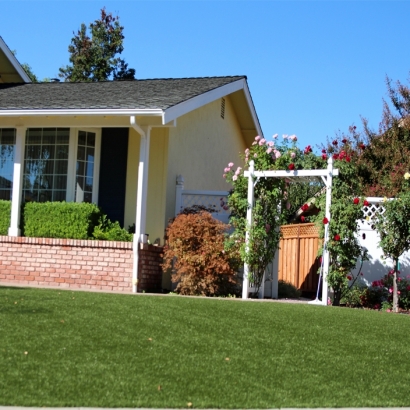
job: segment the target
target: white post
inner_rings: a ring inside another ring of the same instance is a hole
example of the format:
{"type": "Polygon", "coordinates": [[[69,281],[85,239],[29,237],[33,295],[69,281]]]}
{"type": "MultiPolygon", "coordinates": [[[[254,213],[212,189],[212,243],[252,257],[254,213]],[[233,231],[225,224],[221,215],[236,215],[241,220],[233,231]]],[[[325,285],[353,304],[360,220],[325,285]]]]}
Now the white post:
{"type": "MultiPolygon", "coordinates": [[[[247,199],[248,203],[247,218],[247,222],[246,235],[245,240],[246,252],[248,252],[248,247],[250,235],[250,229],[252,225],[252,214],[254,198],[254,186],[253,182],[254,166],[254,161],[250,161],[249,166],[248,189],[248,194],[247,199]]],[[[248,299],[249,283],[249,267],[247,263],[245,263],[244,266],[243,280],[242,291],[242,299],[248,299]]]]}
{"type": "Polygon", "coordinates": [[[183,204],[182,199],[182,192],[184,188],[184,179],[181,175],[177,175],[176,180],[176,188],[175,195],[176,193],[175,204],[175,216],[176,216],[181,212],[183,204]]]}
{"type": "MultiPolygon", "coordinates": [[[[329,229],[328,224],[325,228],[324,244],[323,261],[323,269],[322,292],[322,304],[327,306],[328,296],[328,286],[327,277],[329,270],[329,254],[327,245],[329,238],[329,229]]],[[[333,173],[333,161],[332,157],[329,157],[328,162],[326,182],[326,199],[325,216],[330,224],[331,217],[330,213],[331,201],[332,183],[333,173]]]]}
{"type": "Polygon", "coordinates": [[[138,275],[138,253],[141,234],[145,234],[146,214],[147,187],[148,183],[149,150],[150,138],[150,127],[149,127],[141,133],[140,148],[140,155],[138,173],[137,201],[136,206],[136,215],[135,232],[133,242],[133,252],[134,256],[133,273],[132,285],[133,293],[137,293],[138,275]]]}
{"type": "Polygon", "coordinates": [[[19,227],[21,209],[21,205],[23,181],[23,173],[24,155],[26,131],[26,128],[18,127],[16,130],[16,141],[14,161],[13,178],[11,213],[11,217],[10,226],[8,230],[8,235],[17,237],[21,235],[21,231],[19,227]]]}

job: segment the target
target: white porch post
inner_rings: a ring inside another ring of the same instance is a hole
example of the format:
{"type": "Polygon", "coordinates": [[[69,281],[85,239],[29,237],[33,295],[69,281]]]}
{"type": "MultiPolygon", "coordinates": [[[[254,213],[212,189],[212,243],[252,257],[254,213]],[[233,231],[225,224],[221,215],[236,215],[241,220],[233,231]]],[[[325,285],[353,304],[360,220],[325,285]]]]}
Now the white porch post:
{"type": "MultiPolygon", "coordinates": [[[[327,306],[328,296],[328,285],[327,278],[329,270],[329,254],[327,245],[329,238],[329,228],[328,224],[325,228],[324,244],[323,259],[323,269],[322,292],[322,304],[327,306]]],[[[333,161],[332,157],[329,157],[328,162],[326,182],[326,197],[325,216],[330,222],[331,218],[330,212],[331,202],[332,183],[333,175],[333,161]]]]}
{"type": "Polygon", "coordinates": [[[22,189],[23,181],[23,173],[24,155],[26,131],[26,128],[18,127],[16,130],[16,141],[14,162],[13,177],[12,199],[11,208],[11,217],[10,226],[8,230],[8,236],[20,236],[21,234],[19,227],[21,208],[22,189]]]}
{"type": "MultiPolygon", "coordinates": [[[[252,225],[252,214],[254,198],[254,184],[253,180],[254,168],[254,161],[250,161],[249,166],[248,189],[247,199],[248,203],[247,218],[247,227],[245,240],[246,252],[248,252],[248,247],[250,235],[250,228],[252,225]]],[[[247,263],[245,263],[244,266],[243,280],[242,289],[242,299],[248,299],[249,283],[249,267],[247,263]]]]}
{"type": "Polygon", "coordinates": [[[133,257],[134,255],[132,286],[133,293],[137,293],[138,275],[138,253],[141,234],[145,233],[146,219],[147,188],[148,184],[149,151],[150,141],[150,135],[151,127],[140,128],[135,122],[135,118],[131,117],[131,124],[141,136],[138,175],[137,197],[136,206],[136,216],[135,231],[133,243],[133,257]]]}

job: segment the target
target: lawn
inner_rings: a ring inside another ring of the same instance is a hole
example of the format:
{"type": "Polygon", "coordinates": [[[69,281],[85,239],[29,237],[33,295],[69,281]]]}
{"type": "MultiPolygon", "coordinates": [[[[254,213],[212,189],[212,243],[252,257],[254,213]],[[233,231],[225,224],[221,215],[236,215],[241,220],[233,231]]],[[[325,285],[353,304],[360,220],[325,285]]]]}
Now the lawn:
{"type": "Polygon", "coordinates": [[[410,365],[410,316],[343,308],[221,299],[199,299],[174,296],[123,295],[0,287],[0,405],[26,406],[171,407],[220,408],[335,407],[410,406],[410,365]]]}

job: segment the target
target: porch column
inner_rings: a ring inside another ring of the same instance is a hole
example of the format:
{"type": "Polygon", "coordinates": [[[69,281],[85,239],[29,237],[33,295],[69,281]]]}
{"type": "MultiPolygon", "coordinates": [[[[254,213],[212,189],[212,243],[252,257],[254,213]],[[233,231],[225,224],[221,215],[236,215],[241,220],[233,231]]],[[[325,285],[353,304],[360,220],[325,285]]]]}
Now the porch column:
{"type": "Polygon", "coordinates": [[[11,209],[11,217],[10,226],[8,230],[8,235],[17,237],[21,235],[21,231],[19,228],[21,209],[22,189],[23,183],[23,173],[24,155],[26,131],[26,128],[18,127],[16,130],[16,141],[14,161],[13,178],[12,198],[11,209]]]}
{"type": "Polygon", "coordinates": [[[136,220],[135,224],[134,247],[133,284],[132,282],[133,293],[137,293],[138,273],[138,251],[141,234],[146,234],[146,210],[148,186],[149,151],[150,145],[150,135],[151,127],[138,127],[141,136],[140,145],[140,150],[138,174],[137,199],[136,204],[136,220]]]}

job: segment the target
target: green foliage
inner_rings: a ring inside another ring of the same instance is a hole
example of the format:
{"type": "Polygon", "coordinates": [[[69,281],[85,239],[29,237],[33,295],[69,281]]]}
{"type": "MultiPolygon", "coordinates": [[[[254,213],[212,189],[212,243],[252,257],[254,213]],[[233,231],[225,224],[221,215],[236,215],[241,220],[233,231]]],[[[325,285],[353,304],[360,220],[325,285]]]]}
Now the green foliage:
{"type": "MultiPolygon", "coordinates": [[[[339,305],[342,295],[348,287],[348,277],[356,265],[358,258],[366,259],[368,254],[360,247],[358,239],[358,220],[363,219],[363,206],[366,200],[360,197],[362,190],[358,176],[356,162],[352,160],[353,150],[348,138],[341,136],[329,143],[327,149],[322,149],[322,155],[325,160],[330,154],[334,160],[333,167],[339,170],[339,176],[333,179],[329,226],[329,240],[327,244],[330,260],[327,280],[334,292],[333,305],[339,305]]],[[[324,239],[325,229],[325,214],[326,192],[323,192],[317,202],[320,212],[312,219],[320,228],[320,237],[324,239]]]]}
{"type": "Polygon", "coordinates": [[[11,201],[4,200],[0,200],[0,235],[8,235],[8,228],[10,227],[11,207],[11,201]]]}
{"type": "Polygon", "coordinates": [[[23,220],[24,235],[30,237],[60,238],[77,239],[90,239],[95,226],[97,225],[101,212],[97,205],[86,203],[64,202],[46,202],[44,203],[30,202],[24,205],[22,218],[23,220]]]}
{"type": "MultiPolygon", "coordinates": [[[[247,226],[246,215],[248,207],[247,194],[248,179],[244,177],[243,168],[239,167],[234,171],[234,164],[230,162],[224,171],[224,176],[233,186],[228,198],[228,205],[231,211],[230,222],[235,229],[235,234],[231,236],[227,244],[229,250],[237,248],[241,256],[241,260],[249,265],[250,279],[258,290],[261,285],[264,273],[268,264],[273,260],[280,241],[280,232],[279,227],[287,221],[290,215],[298,209],[307,199],[322,187],[317,184],[299,184],[294,187],[282,178],[261,178],[254,182],[255,186],[254,193],[253,222],[251,227],[247,226]],[[245,238],[247,229],[249,233],[248,249],[245,248],[245,238]],[[304,189],[300,189],[302,185],[304,189]]],[[[277,144],[275,135],[274,141],[268,141],[257,136],[251,147],[245,151],[244,160],[244,168],[249,168],[250,160],[254,161],[254,170],[283,170],[321,168],[327,164],[320,158],[313,154],[310,145],[303,151],[296,147],[297,136],[286,137],[283,144],[277,144]]]]}
{"type": "Polygon", "coordinates": [[[362,307],[364,298],[368,290],[367,286],[359,285],[355,285],[351,287],[347,287],[343,288],[343,291],[340,303],[352,308],[362,307]]]}
{"type": "Polygon", "coordinates": [[[192,295],[217,296],[234,294],[236,289],[236,274],[232,266],[234,255],[224,249],[225,237],[225,231],[230,227],[213,218],[210,213],[202,211],[198,213],[179,214],[168,226],[166,232],[166,244],[164,248],[164,259],[163,268],[164,272],[171,269],[173,282],[178,282],[176,290],[179,294],[192,295]]]}
{"type": "Polygon", "coordinates": [[[93,237],[98,240],[118,241],[129,242],[133,241],[133,235],[125,229],[121,227],[118,221],[112,222],[106,215],[102,215],[99,220],[98,225],[94,229],[93,233],[93,237]]]}
{"type": "Polygon", "coordinates": [[[379,215],[375,223],[376,228],[380,236],[380,244],[385,256],[393,259],[395,267],[393,277],[393,310],[397,312],[399,305],[399,299],[397,279],[398,265],[399,257],[406,251],[410,250],[410,183],[408,179],[410,175],[406,174],[403,185],[404,191],[402,191],[392,200],[385,200],[384,204],[385,212],[379,215]]]}
{"type": "Polygon", "coordinates": [[[33,83],[38,83],[39,81],[36,75],[33,73],[32,68],[29,64],[25,63],[21,64],[22,67],[30,79],[33,83]]]}
{"type": "Polygon", "coordinates": [[[118,16],[115,17],[103,8],[101,11],[101,17],[89,25],[90,33],[88,36],[86,24],[82,23],[79,31],[74,35],[68,48],[71,64],[59,69],[59,74],[65,81],[78,82],[91,82],[108,80],[112,78],[115,80],[125,80],[134,79],[135,73],[135,69],[128,69],[127,63],[116,55],[123,53],[123,41],[124,37],[123,32],[124,27],[120,25],[118,16]]]}
{"type": "Polygon", "coordinates": [[[283,280],[279,280],[278,283],[278,298],[293,298],[291,299],[299,298],[301,295],[301,291],[299,290],[292,284],[283,280]]]}

